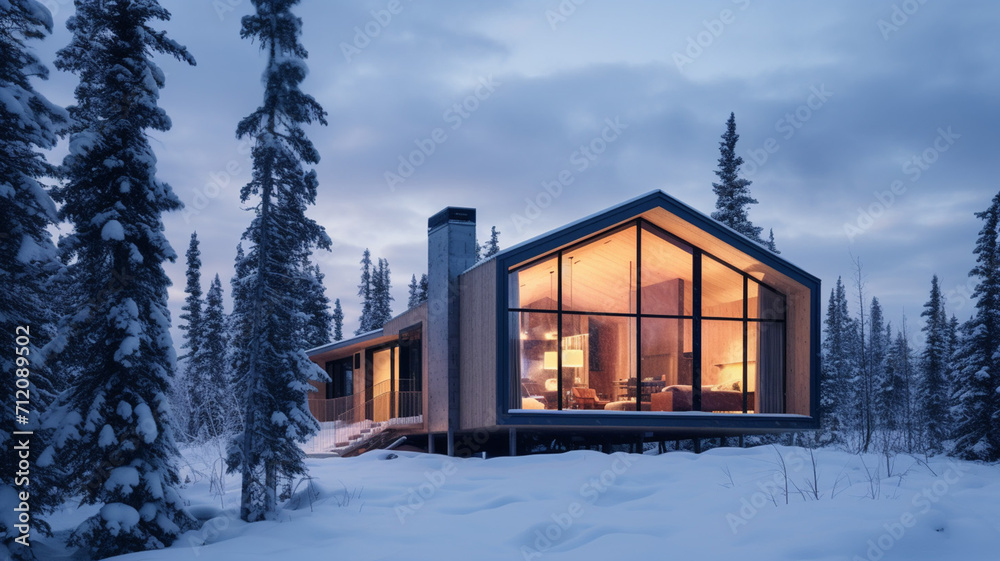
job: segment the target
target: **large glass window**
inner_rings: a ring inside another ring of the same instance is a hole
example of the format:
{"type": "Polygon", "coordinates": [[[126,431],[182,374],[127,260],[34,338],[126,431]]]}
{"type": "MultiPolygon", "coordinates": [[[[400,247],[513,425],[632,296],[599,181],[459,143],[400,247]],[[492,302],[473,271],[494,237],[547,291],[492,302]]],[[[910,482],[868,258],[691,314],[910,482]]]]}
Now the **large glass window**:
{"type": "Polygon", "coordinates": [[[559,384],[557,378],[557,360],[554,359],[557,348],[557,314],[540,312],[510,312],[511,347],[513,371],[519,375],[515,378],[516,383],[512,396],[512,407],[528,409],[559,409],[559,384]]]}
{"type": "Polygon", "coordinates": [[[641,237],[642,250],[641,254],[642,266],[641,276],[642,292],[642,313],[647,314],[692,316],[693,273],[692,248],[648,227],[643,227],[641,237]]]}
{"type": "Polygon", "coordinates": [[[559,261],[555,258],[550,258],[522,268],[510,274],[509,291],[509,306],[513,309],[557,310],[558,275],[557,266],[559,261]]]}
{"type": "Polygon", "coordinates": [[[326,369],[331,381],[326,384],[326,399],[334,399],[349,396],[353,394],[353,357],[348,357],[343,359],[326,362],[326,369]]]}
{"type": "Polygon", "coordinates": [[[700,410],[706,411],[743,413],[744,377],[744,322],[728,320],[703,320],[702,324],[700,410]]]}
{"type": "Polygon", "coordinates": [[[634,345],[636,329],[636,319],[631,317],[588,314],[564,314],[562,321],[562,385],[564,396],[563,409],[595,409],[604,410],[609,403],[634,401],[636,372],[634,361],[634,345]]]}
{"type": "Polygon", "coordinates": [[[750,276],[641,219],[588,239],[509,272],[510,361],[512,373],[511,409],[654,411],[698,411],[732,413],[782,413],[785,408],[785,296],[750,276]]]}
{"type": "Polygon", "coordinates": [[[617,313],[634,313],[636,305],[636,242],[635,228],[628,228],[596,239],[562,252],[562,310],[569,311],[617,313]]]}
{"type": "Polygon", "coordinates": [[[744,275],[709,256],[702,256],[702,316],[709,317],[743,318],[744,293],[744,275]]]}

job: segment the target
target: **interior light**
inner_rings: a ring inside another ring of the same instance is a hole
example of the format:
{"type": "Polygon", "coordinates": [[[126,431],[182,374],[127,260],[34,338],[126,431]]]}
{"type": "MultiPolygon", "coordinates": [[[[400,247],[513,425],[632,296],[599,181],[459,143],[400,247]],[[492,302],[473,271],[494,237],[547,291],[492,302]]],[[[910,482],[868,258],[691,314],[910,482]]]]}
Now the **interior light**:
{"type": "MultiPolygon", "coordinates": [[[[583,350],[577,349],[569,349],[563,351],[563,366],[576,368],[584,366],[584,359],[583,350]]],[[[548,370],[557,370],[557,356],[555,351],[546,351],[543,357],[543,369],[548,370]]]]}
{"type": "Polygon", "coordinates": [[[572,367],[583,367],[584,361],[583,350],[577,349],[563,350],[563,366],[572,367]]]}

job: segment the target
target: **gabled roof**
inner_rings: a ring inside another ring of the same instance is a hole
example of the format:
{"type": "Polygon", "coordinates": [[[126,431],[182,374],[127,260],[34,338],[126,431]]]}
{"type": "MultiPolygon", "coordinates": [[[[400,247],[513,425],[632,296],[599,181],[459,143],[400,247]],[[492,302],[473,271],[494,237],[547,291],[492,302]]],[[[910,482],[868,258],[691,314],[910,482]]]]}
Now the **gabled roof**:
{"type": "Polygon", "coordinates": [[[658,208],[662,209],[747,255],[773,268],[802,284],[819,285],[819,279],[740,233],[717,221],[660,190],[656,190],[624,202],[503,250],[494,256],[508,266],[540,256],[560,247],[658,208]]]}

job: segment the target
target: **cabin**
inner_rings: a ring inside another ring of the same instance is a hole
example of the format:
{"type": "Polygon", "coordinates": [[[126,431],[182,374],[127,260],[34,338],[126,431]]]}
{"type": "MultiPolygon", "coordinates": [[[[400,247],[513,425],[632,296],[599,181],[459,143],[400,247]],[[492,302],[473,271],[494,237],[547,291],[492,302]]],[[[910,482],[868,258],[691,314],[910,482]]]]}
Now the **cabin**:
{"type": "Polygon", "coordinates": [[[819,427],[820,280],[772,252],[661,191],[654,191],[507,249],[477,264],[475,209],[448,207],[428,220],[428,301],[395,317],[379,330],[310,350],[308,356],[327,371],[331,379],[310,395],[309,408],[325,428],[314,444],[317,450],[339,452],[380,445],[404,435],[430,450],[455,454],[458,441],[501,440],[516,454],[518,441],[556,434],[586,442],[669,440],[808,430],[819,427]]]}

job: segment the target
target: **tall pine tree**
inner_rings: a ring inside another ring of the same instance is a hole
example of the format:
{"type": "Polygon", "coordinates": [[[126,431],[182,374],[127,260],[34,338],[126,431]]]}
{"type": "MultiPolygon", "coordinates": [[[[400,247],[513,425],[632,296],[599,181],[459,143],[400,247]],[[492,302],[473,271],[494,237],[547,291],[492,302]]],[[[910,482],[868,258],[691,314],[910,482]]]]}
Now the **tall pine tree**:
{"type": "Polygon", "coordinates": [[[718,183],[712,183],[713,190],[717,197],[716,208],[711,217],[753,240],[766,245],[761,236],[762,228],[753,225],[748,216],[748,206],[759,202],[750,195],[749,187],[752,182],[739,176],[740,167],[745,161],[736,154],[736,146],[739,136],[736,132],[735,116],[732,112],[726,124],[727,128],[720,143],[720,156],[718,160],[718,168],[715,173],[719,179],[718,183]]]}
{"type": "Polygon", "coordinates": [[[869,307],[869,322],[868,343],[866,348],[868,369],[866,392],[868,394],[866,411],[868,417],[865,422],[870,426],[873,433],[879,428],[886,428],[881,422],[884,411],[880,410],[879,403],[880,395],[886,379],[886,359],[889,343],[889,334],[886,329],[882,308],[877,297],[873,297],[869,307]]]}
{"type": "Polygon", "coordinates": [[[181,385],[180,391],[187,392],[183,402],[188,408],[184,411],[174,411],[180,435],[185,435],[189,438],[197,435],[200,428],[196,419],[197,413],[202,406],[201,400],[204,394],[201,387],[205,381],[201,379],[202,372],[191,363],[203,343],[202,322],[202,310],[201,265],[199,243],[196,232],[192,232],[186,256],[186,275],[185,300],[180,317],[182,321],[178,328],[184,333],[184,341],[180,347],[186,351],[180,358],[184,363],[183,372],[175,382],[181,385]]]}
{"type": "Polygon", "coordinates": [[[68,156],[64,160],[65,185],[55,191],[61,216],[75,228],[59,247],[80,289],[76,308],[67,312],[62,325],[65,341],[63,361],[70,370],[71,386],[61,395],[59,408],[66,413],[60,428],[60,460],[73,472],[66,485],[80,490],[83,503],[99,505],[100,510],[77,527],[68,543],[85,547],[94,558],[168,546],[190,521],[182,510],[175,460],[177,455],[167,395],[175,366],[167,298],[169,282],[161,263],[177,258],[163,233],[162,213],[182,207],[170,186],[156,179],[156,159],[148,140],[148,130],[167,131],[171,121],[156,103],[165,75],[149,56],[157,52],[194,64],[186,49],[151,27],[152,22],[169,20],[169,13],[153,0],[77,1],[76,12],[66,23],[73,35],[70,44],[59,52],[56,67],[79,75],[68,156]],[[121,280],[108,290],[109,278],[121,280]]]}
{"type": "Polygon", "coordinates": [[[373,309],[374,303],[373,290],[372,264],[370,250],[365,248],[361,262],[361,274],[358,295],[362,300],[362,311],[359,320],[359,327],[354,334],[359,335],[375,329],[373,319],[373,309]]]}
{"type": "Polygon", "coordinates": [[[277,511],[277,488],[280,481],[305,474],[304,452],[298,445],[318,430],[318,424],[307,408],[307,393],[312,390],[309,381],[326,381],[325,373],[308,359],[296,336],[304,304],[301,293],[302,260],[315,247],[329,248],[330,242],[322,227],[304,215],[307,206],[314,204],[318,185],[315,170],[306,170],[304,164],[315,165],[319,160],[319,154],[301,126],[313,122],[326,123],[323,107],[298,87],[306,76],[306,51],[299,41],[302,21],[290,11],[298,0],[253,0],[255,13],[242,18],[241,38],[257,41],[267,60],[263,78],[265,87],[263,104],[238,124],[236,137],[252,139],[253,179],[240,190],[243,203],[253,200],[254,218],[242,238],[252,246],[238,266],[234,292],[237,331],[248,333],[246,339],[237,341],[235,385],[243,390],[244,430],[233,440],[227,462],[228,470],[242,472],[241,518],[247,522],[275,518],[277,511]]]}
{"type": "Polygon", "coordinates": [[[339,298],[335,300],[334,309],[332,316],[333,326],[333,341],[339,341],[343,339],[343,327],[344,315],[339,298]]]}
{"type": "Polygon", "coordinates": [[[916,393],[915,388],[915,373],[913,351],[909,343],[906,329],[905,316],[903,322],[903,327],[897,334],[890,356],[890,368],[887,372],[887,381],[883,391],[884,396],[883,403],[888,412],[887,422],[891,430],[903,431],[903,449],[911,454],[914,450],[915,442],[914,434],[915,422],[913,413],[916,408],[914,401],[916,393]]]}
{"type": "Polygon", "coordinates": [[[0,322],[3,326],[0,342],[4,351],[0,357],[3,384],[13,399],[16,383],[25,384],[31,398],[28,418],[18,419],[14,403],[7,404],[0,415],[4,429],[0,431],[0,444],[6,452],[1,466],[5,474],[0,483],[0,559],[32,560],[36,549],[14,541],[20,534],[13,526],[17,492],[31,492],[31,525],[38,533],[47,534],[50,529],[43,516],[61,501],[63,474],[50,457],[34,457],[30,488],[14,485],[17,457],[13,452],[12,430],[33,430],[30,445],[36,453],[47,449],[50,440],[48,431],[41,430],[40,413],[49,410],[57,387],[40,349],[52,336],[53,313],[47,281],[56,265],[55,251],[46,227],[57,221],[55,206],[39,179],[55,172],[38,150],[54,148],[60,127],[66,122],[66,113],[34,90],[29,77],[47,78],[48,71],[27,45],[27,41],[42,38],[52,32],[52,18],[47,9],[35,0],[14,0],[0,4],[0,105],[0,225],[0,322]]]}
{"type": "Polygon", "coordinates": [[[937,276],[933,275],[929,300],[925,304],[921,316],[926,318],[923,330],[925,334],[925,346],[921,356],[922,383],[920,390],[922,425],[924,432],[924,449],[931,454],[943,451],[943,443],[948,438],[949,428],[948,400],[949,390],[947,382],[949,336],[947,318],[937,276]]]}
{"type": "Polygon", "coordinates": [[[492,225],[490,237],[484,247],[482,258],[485,259],[489,258],[498,253],[500,249],[499,241],[498,237],[500,232],[496,228],[496,227],[492,225]]]}
{"type": "Polygon", "coordinates": [[[836,444],[847,444],[848,434],[853,425],[852,419],[856,418],[856,412],[852,406],[850,388],[857,371],[852,344],[854,337],[855,324],[849,313],[846,291],[841,279],[838,277],[835,287],[831,290],[825,323],[826,336],[823,342],[823,358],[821,374],[821,407],[823,412],[821,436],[820,440],[825,443],[836,444]]]}
{"type": "Polygon", "coordinates": [[[329,300],[326,295],[324,283],[324,277],[318,265],[310,265],[307,259],[304,263],[304,285],[302,291],[304,299],[304,314],[301,338],[305,349],[318,347],[329,343],[333,320],[330,312],[329,300]]]}
{"type": "Polygon", "coordinates": [[[246,257],[241,241],[237,245],[234,263],[234,274],[230,281],[230,288],[233,308],[226,321],[226,336],[229,343],[226,360],[230,375],[231,383],[236,390],[233,395],[237,406],[237,416],[241,417],[240,425],[245,414],[247,405],[245,401],[247,393],[244,389],[237,386],[237,374],[247,361],[249,345],[245,342],[252,340],[253,316],[252,310],[253,302],[251,293],[238,298],[239,289],[250,286],[241,281],[250,275],[252,269],[250,261],[246,257]]]}
{"type": "Polygon", "coordinates": [[[183,323],[179,324],[179,329],[185,333],[185,340],[180,348],[188,350],[183,358],[196,354],[202,339],[200,331],[201,327],[202,311],[201,265],[199,243],[196,232],[192,232],[188,249],[186,253],[186,285],[185,290],[186,296],[180,317],[183,323]]]}
{"type": "Polygon", "coordinates": [[[418,295],[418,301],[422,303],[428,301],[428,279],[427,274],[422,274],[419,282],[418,295]]]}
{"type": "Polygon", "coordinates": [[[372,280],[372,329],[376,329],[380,328],[392,318],[392,314],[391,303],[393,299],[390,292],[391,288],[390,273],[388,261],[383,258],[379,258],[377,268],[373,271],[372,280]]]}
{"type": "Polygon", "coordinates": [[[952,413],[955,420],[954,435],[955,452],[965,459],[992,461],[1000,460],[1000,240],[1000,193],[998,193],[987,210],[975,215],[984,222],[975,246],[976,264],[969,274],[978,281],[973,293],[976,303],[976,312],[963,329],[962,344],[957,354],[959,366],[955,394],[955,403],[952,413]]]}
{"type": "Polygon", "coordinates": [[[407,309],[411,309],[419,305],[419,286],[415,274],[411,276],[411,280],[408,286],[408,296],[407,309]]]}
{"type": "Polygon", "coordinates": [[[773,228],[769,230],[769,235],[768,239],[765,244],[767,248],[771,251],[776,254],[782,253],[777,249],[774,237],[773,228]]]}
{"type": "Polygon", "coordinates": [[[227,361],[228,338],[221,282],[216,274],[206,295],[201,327],[201,343],[190,360],[191,367],[189,371],[197,372],[195,378],[200,381],[197,390],[200,394],[197,407],[194,411],[194,434],[201,439],[212,438],[225,435],[233,424],[232,419],[237,413],[230,407],[235,404],[231,397],[234,389],[231,383],[230,372],[227,361]]]}

